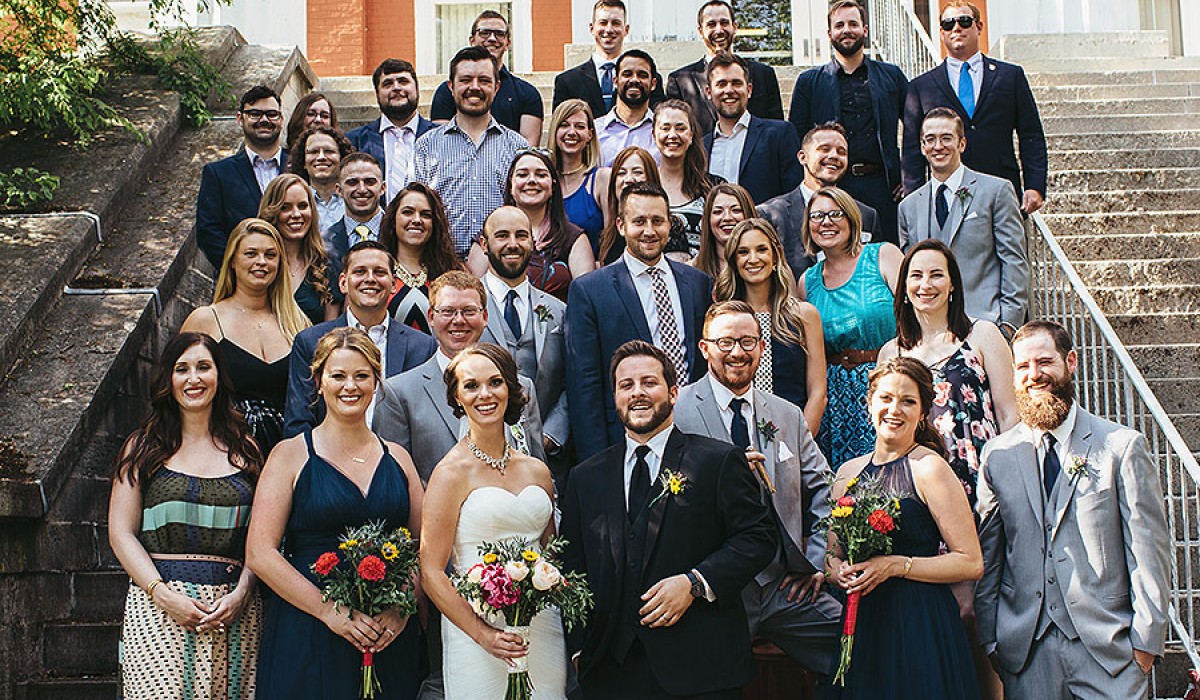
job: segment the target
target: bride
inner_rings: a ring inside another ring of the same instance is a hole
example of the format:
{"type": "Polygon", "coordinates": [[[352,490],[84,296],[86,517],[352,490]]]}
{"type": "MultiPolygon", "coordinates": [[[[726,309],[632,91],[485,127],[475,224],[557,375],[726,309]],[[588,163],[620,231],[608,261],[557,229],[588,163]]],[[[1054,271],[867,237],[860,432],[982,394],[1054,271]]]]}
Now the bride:
{"type": "Polygon", "coordinates": [[[558,611],[546,610],[534,617],[528,648],[519,636],[503,631],[503,616],[485,620],[457,593],[446,572],[449,563],[455,572],[464,572],[481,560],[477,547],[481,543],[519,537],[544,543],[553,531],[553,482],[546,464],[507,447],[505,423],[516,423],[527,400],[519,383],[516,364],[508,352],[496,345],[484,343],[460,352],[444,371],[447,399],[458,416],[466,416],[470,430],[433,470],[425,495],[420,554],[423,586],[444,617],[442,628],[445,700],[503,700],[511,660],[527,655],[534,700],[562,700],[565,696],[566,661],[564,641],[558,611]]]}

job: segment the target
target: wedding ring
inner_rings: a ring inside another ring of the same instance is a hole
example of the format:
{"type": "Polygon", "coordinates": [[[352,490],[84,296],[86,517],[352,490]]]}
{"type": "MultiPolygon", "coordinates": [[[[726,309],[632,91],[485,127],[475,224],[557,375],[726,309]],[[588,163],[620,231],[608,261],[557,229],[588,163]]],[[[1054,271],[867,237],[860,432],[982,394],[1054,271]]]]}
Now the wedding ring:
{"type": "Polygon", "coordinates": [[[386,629],[385,632],[389,635],[394,635],[394,631],[390,629],[386,629]]]}

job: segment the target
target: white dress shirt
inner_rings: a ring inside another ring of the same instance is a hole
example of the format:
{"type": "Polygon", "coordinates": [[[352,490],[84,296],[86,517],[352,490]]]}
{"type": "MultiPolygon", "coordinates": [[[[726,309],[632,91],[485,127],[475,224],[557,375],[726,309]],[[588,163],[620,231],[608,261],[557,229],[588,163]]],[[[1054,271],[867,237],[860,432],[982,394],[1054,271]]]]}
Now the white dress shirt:
{"type": "Polygon", "coordinates": [[[261,192],[265,193],[267,187],[271,181],[281,173],[282,148],[280,147],[271,158],[264,159],[249,149],[245,151],[253,169],[255,178],[261,192]]]}
{"type": "Polygon", "coordinates": [[[370,220],[363,222],[359,222],[347,214],[344,219],[346,232],[348,237],[348,247],[352,247],[359,242],[363,239],[355,232],[356,227],[360,225],[365,225],[370,231],[369,240],[378,240],[381,225],[383,216],[383,210],[378,208],[370,220]]]}
{"type": "MultiPolygon", "coordinates": [[[[983,56],[981,52],[977,52],[967,60],[971,77],[975,103],[977,107],[983,79],[983,56]]],[[[946,68],[951,89],[957,95],[958,86],[961,79],[961,65],[965,62],[947,55],[946,62],[946,68]]]]}
{"type": "Polygon", "coordinates": [[[510,290],[517,292],[517,299],[515,305],[518,317],[520,328],[524,329],[527,325],[531,306],[530,302],[531,286],[527,277],[515,287],[510,287],[509,284],[488,270],[483,279],[484,283],[488,293],[496,302],[498,310],[503,314],[506,298],[510,290]]]}
{"type": "Polygon", "coordinates": [[[961,165],[943,181],[939,181],[936,175],[931,172],[930,184],[932,189],[930,201],[930,231],[941,231],[941,226],[937,223],[936,214],[936,203],[934,199],[938,196],[938,191],[941,185],[945,184],[947,188],[942,196],[947,206],[947,212],[952,211],[956,193],[961,185],[965,175],[965,166],[961,165]]]}
{"type": "MultiPolygon", "coordinates": [[[[351,310],[347,307],[346,316],[347,326],[366,332],[381,354],[381,377],[385,378],[389,376],[387,372],[387,351],[388,333],[391,320],[390,316],[385,314],[382,324],[368,327],[356,318],[351,310]]],[[[372,424],[375,406],[379,402],[383,383],[381,379],[371,402],[368,407],[366,417],[368,426],[372,424]]]]}
{"type": "Polygon", "coordinates": [[[618,57],[610,59],[600,52],[593,52],[592,60],[595,69],[598,83],[603,85],[604,70],[602,66],[606,63],[613,63],[614,95],[615,93],[615,65],[618,57]]]}
{"type": "Polygon", "coordinates": [[[754,449],[758,449],[758,438],[754,410],[754,388],[752,383],[743,394],[736,395],[727,387],[719,382],[715,377],[709,374],[708,379],[712,388],[714,399],[719,409],[720,415],[727,432],[732,436],[732,427],[733,413],[729,403],[735,398],[740,398],[746,401],[741,408],[741,412],[746,422],[751,445],[754,449]]]}
{"type": "Polygon", "coordinates": [[[713,133],[713,144],[710,159],[710,173],[721,177],[731,183],[738,183],[741,160],[745,145],[751,115],[748,110],[738,119],[733,128],[731,134],[724,134],[721,130],[719,120],[713,133]]]}
{"type": "Polygon", "coordinates": [[[658,163],[661,159],[653,134],[653,111],[648,109],[642,119],[634,124],[627,124],[617,117],[615,107],[610,112],[595,119],[595,126],[601,152],[601,166],[609,167],[618,153],[628,146],[639,146],[649,151],[658,163]]]}
{"type": "Polygon", "coordinates": [[[1036,452],[1039,477],[1044,481],[1044,474],[1042,470],[1046,454],[1043,436],[1048,432],[1053,435],[1056,441],[1055,449],[1062,471],[1058,478],[1070,478],[1068,471],[1073,465],[1070,450],[1070,441],[1077,419],[1077,404],[1073,402],[1067,416],[1061,424],[1049,431],[1032,428],[1036,452]]]}
{"type": "MultiPolygon", "coordinates": [[[[651,334],[651,339],[655,345],[662,345],[660,323],[654,298],[652,276],[646,273],[650,266],[634,257],[627,250],[621,255],[630,273],[651,334]]],[[[686,335],[681,301],[676,280],[665,256],[661,256],[659,260],[653,267],[663,271],[663,279],[666,284],[681,344],[686,358],[689,340],[686,335]]]]}
{"type": "Polygon", "coordinates": [[[381,117],[379,127],[384,146],[385,168],[387,175],[387,195],[389,199],[394,196],[412,180],[413,168],[413,155],[417,129],[419,125],[419,113],[415,112],[409,121],[398,128],[386,117],[381,117]]]}

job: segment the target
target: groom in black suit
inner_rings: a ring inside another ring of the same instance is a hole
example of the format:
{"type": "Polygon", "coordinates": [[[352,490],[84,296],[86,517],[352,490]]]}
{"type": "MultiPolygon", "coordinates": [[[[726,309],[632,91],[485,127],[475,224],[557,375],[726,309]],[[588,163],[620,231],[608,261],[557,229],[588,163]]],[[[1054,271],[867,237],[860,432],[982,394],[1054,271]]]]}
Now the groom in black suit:
{"type": "Polygon", "coordinates": [[[673,699],[736,700],[754,672],[750,638],[740,590],[771,561],[778,548],[776,534],[742,450],[711,438],[683,433],[673,427],[673,408],[677,396],[676,369],[661,349],[638,339],[618,347],[610,363],[616,409],[626,438],[574,468],[562,504],[561,533],[570,543],[564,555],[565,569],[586,572],[596,605],[586,629],[572,631],[567,644],[578,666],[581,690],[588,700],[673,699]]]}

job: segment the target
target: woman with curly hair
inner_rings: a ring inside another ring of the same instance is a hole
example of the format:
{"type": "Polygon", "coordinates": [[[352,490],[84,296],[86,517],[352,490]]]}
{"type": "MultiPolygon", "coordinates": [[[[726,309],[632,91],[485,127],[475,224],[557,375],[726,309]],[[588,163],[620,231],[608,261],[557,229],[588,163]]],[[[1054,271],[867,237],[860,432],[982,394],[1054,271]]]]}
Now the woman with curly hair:
{"type": "Polygon", "coordinates": [[[295,153],[293,148],[298,138],[306,131],[319,127],[338,129],[339,125],[336,109],[326,96],[319,92],[313,92],[305,96],[298,101],[287,124],[286,136],[289,152],[295,153]]]}
{"type": "Polygon", "coordinates": [[[261,604],[253,573],[244,565],[247,530],[256,480],[264,461],[243,419],[233,405],[233,386],[219,347],[211,337],[198,333],[180,333],[167,342],[152,379],[150,413],[125,442],[115,468],[109,507],[108,541],[130,580],[121,635],[121,696],[128,700],[253,698],[255,666],[261,632],[261,604]]]}
{"type": "Polygon", "coordinates": [[[313,190],[321,228],[322,239],[327,250],[331,250],[330,241],[325,238],[325,232],[334,224],[344,218],[345,203],[337,188],[341,160],[356,150],[340,130],[324,126],[317,126],[303,132],[290,150],[287,172],[300,176],[313,190]]]}
{"type": "Polygon", "coordinates": [[[446,211],[441,198],[436,190],[423,183],[414,181],[405,186],[390,202],[383,216],[379,240],[396,259],[397,284],[389,303],[389,312],[393,318],[428,335],[429,286],[432,281],[447,271],[461,269],[462,265],[455,254],[446,211]]]}
{"type": "Polygon", "coordinates": [[[282,236],[287,267],[293,288],[295,301],[313,325],[335,318],[339,312],[339,305],[335,299],[336,284],[330,277],[330,267],[319,231],[319,216],[312,191],[298,175],[287,173],[275,178],[268,186],[261,199],[258,217],[272,224],[282,236]]]}

